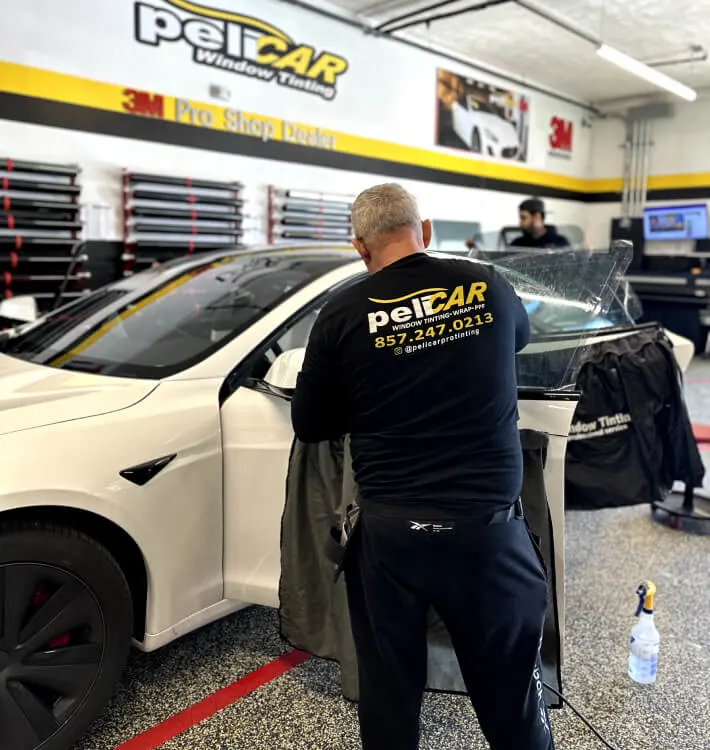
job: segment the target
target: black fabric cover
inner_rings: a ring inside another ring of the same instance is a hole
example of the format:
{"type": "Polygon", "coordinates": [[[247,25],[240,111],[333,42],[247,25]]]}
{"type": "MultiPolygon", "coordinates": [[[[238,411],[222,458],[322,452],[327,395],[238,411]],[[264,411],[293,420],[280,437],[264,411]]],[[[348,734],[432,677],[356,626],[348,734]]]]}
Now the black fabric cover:
{"type": "MultiPolygon", "coordinates": [[[[327,545],[332,541],[331,528],[339,526],[345,507],[357,499],[350,463],[348,439],[328,443],[306,444],[296,440],[293,445],[289,465],[281,538],[281,574],[279,586],[279,612],[281,635],[295,648],[340,663],[342,695],[351,700],[358,699],[357,665],[343,577],[334,580],[334,567],[326,553],[327,545]]],[[[542,649],[543,677],[546,682],[561,692],[561,636],[559,624],[559,610],[564,604],[557,599],[554,535],[543,476],[548,436],[532,431],[521,431],[525,468],[522,501],[531,532],[537,537],[548,575],[548,610],[544,626],[542,649]]],[[[433,609],[429,619],[429,665],[428,690],[465,693],[465,688],[448,633],[433,609]]],[[[546,701],[551,708],[561,708],[560,700],[546,689],[546,701]]]]}
{"type": "Polygon", "coordinates": [[[581,394],[567,448],[566,483],[566,508],[571,509],[594,509],[644,504],[665,499],[676,480],[693,487],[702,486],[705,471],[693,433],[683,394],[682,375],[675,360],[671,342],[660,327],[653,326],[610,341],[601,341],[588,349],[576,385],[581,394]]]}

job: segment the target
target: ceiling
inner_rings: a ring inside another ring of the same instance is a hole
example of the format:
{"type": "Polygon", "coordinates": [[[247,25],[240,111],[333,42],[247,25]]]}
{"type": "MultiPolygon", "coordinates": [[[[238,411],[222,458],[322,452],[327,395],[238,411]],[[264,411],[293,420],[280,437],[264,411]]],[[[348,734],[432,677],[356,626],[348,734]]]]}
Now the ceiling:
{"type": "MultiPolygon", "coordinates": [[[[457,15],[400,31],[394,35],[441,49],[526,81],[563,93],[576,100],[593,103],[648,94],[669,95],[598,57],[593,44],[518,5],[515,0],[508,0],[494,6],[457,15]]],[[[696,0],[536,0],[537,4],[604,42],[644,62],[688,58],[690,46],[710,41],[710,14],[707,3],[696,0]]],[[[434,0],[330,0],[330,5],[355,16],[369,26],[374,26],[407,13],[434,5],[434,0]]],[[[658,67],[660,71],[696,89],[710,88],[710,64],[709,60],[658,67]]],[[[483,4],[485,0],[457,0],[425,14],[435,15],[483,4]]]]}

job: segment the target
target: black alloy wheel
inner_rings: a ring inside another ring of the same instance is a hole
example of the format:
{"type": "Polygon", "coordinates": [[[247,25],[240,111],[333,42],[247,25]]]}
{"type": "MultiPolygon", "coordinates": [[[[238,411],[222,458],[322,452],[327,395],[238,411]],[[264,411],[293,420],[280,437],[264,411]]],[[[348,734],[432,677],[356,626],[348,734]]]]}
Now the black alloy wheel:
{"type": "Polygon", "coordinates": [[[91,539],[68,529],[53,527],[22,527],[9,530],[0,528],[0,750],[68,750],[98,714],[113,690],[125,662],[130,642],[131,606],[126,581],[112,557],[91,539]],[[113,599],[120,609],[107,605],[113,599]]]}

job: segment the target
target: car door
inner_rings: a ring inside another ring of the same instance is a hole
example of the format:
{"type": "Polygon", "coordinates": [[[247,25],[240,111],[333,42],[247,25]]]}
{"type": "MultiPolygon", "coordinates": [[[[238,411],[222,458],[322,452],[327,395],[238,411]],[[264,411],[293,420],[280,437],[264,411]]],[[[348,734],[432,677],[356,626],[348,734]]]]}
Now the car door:
{"type": "Polygon", "coordinates": [[[279,554],[280,530],[289,457],[294,435],[291,422],[289,396],[265,386],[264,378],[279,354],[304,349],[322,303],[304,310],[248,360],[243,371],[232,374],[236,386],[231,387],[221,407],[221,422],[223,453],[224,519],[224,597],[255,604],[276,607],[280,562],[279,554]]]}

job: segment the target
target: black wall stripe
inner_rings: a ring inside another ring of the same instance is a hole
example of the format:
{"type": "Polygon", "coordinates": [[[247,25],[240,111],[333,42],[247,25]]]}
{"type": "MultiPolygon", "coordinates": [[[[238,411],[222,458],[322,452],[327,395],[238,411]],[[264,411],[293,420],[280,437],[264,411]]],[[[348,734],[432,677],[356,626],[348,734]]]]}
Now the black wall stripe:
{"type": "MultiPolygon", "coordinates": [[[[253,137],[181,124],[169,121],[110,112],[103,110],[0,92],[0,117],[4,119],[91,133],[273,160],[440,184],[509,193],[524,194],[588,203],[612,203],[620,201],[621,193],[585,193],[564,189],[470,175],[373,158],[335,152],[317,148],[275,141],[266,142],[253,137]]],[[[649,191],[647,200],[671,200],[691,198],[710,198],[710,186],[649,191]]]]}

